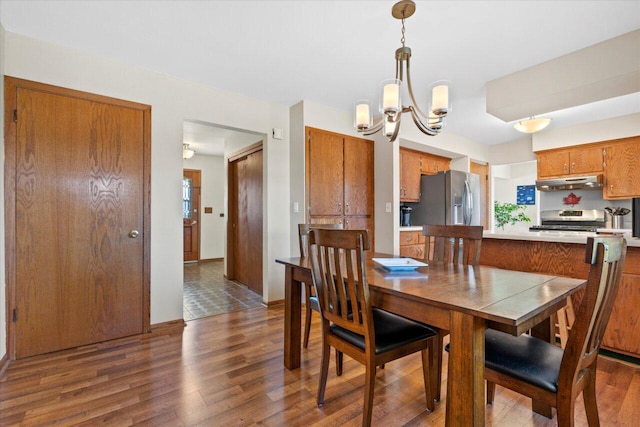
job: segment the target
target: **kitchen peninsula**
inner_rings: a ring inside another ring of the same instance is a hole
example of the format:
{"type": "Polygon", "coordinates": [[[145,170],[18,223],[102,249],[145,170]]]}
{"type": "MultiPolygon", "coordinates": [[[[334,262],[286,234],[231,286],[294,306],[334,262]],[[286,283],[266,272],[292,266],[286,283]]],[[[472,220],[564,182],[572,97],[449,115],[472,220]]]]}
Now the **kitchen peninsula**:
{"type": "MultiPolygon", "coordinates": [[[[553,274],[576,278],[587,278],[589,265],[584,263],[585,246],[587,237],[596,235],[596,233],[536,232],[526,232],[514,233],[485,231],[483,240],[480,264],[521,271],[553,274]]],[[[604,338],[602,348],[640,359],[640,284],[640,239],[627,234],[627,256],[622,279],[616,300],[604,338]]],[[[574,295],[574,306],[578,305],[581,294],[574,295]]]]}

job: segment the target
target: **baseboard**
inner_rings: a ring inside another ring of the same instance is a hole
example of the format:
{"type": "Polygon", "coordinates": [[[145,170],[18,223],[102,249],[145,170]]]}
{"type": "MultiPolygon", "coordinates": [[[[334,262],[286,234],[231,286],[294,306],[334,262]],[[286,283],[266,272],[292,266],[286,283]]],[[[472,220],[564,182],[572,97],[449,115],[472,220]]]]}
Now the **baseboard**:
{"type": "Polygon", "coordinates": [[[281,305],[283,305],[285,301],[286,300],[283,299],[279,300],[271,301],[265,304],[267,305],[265,306],[269,307],[281,305]]]}
{"type": "Polygon", "coordinates": [[[9,366],[10,362],[10,361],[7,356],[7,354],[5,354],[0,361],[0,380],[4,375],[4,374],[9,366]]]}
{"type": "Polygon", "coordinates": [[[211,258],[207,259],[201,259],[198,261],[202,263],[211,262],[219,262],[224,261],[224,258],[211,258]]]}
{"type": "Polygon", "coordinates": [[[182,319],[179,319],[160,323],[151,325],[151,334],[158,335],[163,335],[181,332],[186,326],[186,322],[182,319]]]}

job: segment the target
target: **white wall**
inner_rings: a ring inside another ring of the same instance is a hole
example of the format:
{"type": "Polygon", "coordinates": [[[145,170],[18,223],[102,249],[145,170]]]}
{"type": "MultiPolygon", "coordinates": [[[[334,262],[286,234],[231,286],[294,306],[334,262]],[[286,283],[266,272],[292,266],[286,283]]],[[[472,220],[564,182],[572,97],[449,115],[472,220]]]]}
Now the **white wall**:
{"type": "Polygon", "coordinates": [[[538,160],[532,148],[532,139],[530,135],[511,142],[489,146],[489,155],[488,160],[491,165],[497,165],[517,163],[538,160]]]}
{"type": "MultiPolygon", "coordinates": [[[[5,256],[4,209],[4,202],[0,206],[0,246],[2,249],[0,257],[0,360],[6,353],[6,331],[7,327],[6,322],[6,307],[5,256]]],[[[0,22],[0,113],[0,117],[4,119],[4,108],[5,104],[4,97],[5,54],[5,30],[0,22]]],[[[0,127],[0,199],[4,201],[4,122],[0,127]]]]}
{"type": "Polygon", "coordinates": [[[195,154],[192,158],[183,160],[183,169],[193,169],[201,171],[200,210],[200,259],[204,260],[225,257],[225,237],[226,215],[221,218],[220,214],[224,215],[226,210],[225,197],[225,191],[227,184],[224,156],[212,156],[195,154]],[[205,213],[205,207],[212,207],[214,211],[210,214],[205,213]]]}
{"type": "MultiPolygon", "coordinates": [[[[522,185],[535,185],[537,170],[537,163],[534,161],[509,165],[496,166],[492,167],[492,184],[493,200],[503,203],[517,203],[517,186],[522,185]]],[[[492,217],[492,223],[494,231],[501,232],[528,232],[530,226],[539,224],[540,198],[540,192],[536,191],[536,196],[535,205],[527,205],[524,212],[531,220],[531,222],[519,222],[514,225],[508,224],[504,225],[504,230],[495,227],[495,221],[492,217]]],[[[491,211],[493,215],[493,209],[491,211]]]]}
{"type": "MultiPolygon", "coordinates": [[[[268,135],[273,127],[289,129],[289,111],[287,107],[265,102],[227,91],[127,65],[12,33],[5,32],[5,70],[7,75],[142,103],[152,105],[151,215],[151,324],[182,318],[182,290],[183,286],[181,196],[183,123],[185,119],[214,123],[268,135]]],[[[284,299],[284,269],[273,261],[278,257],[289,257],[289,138],[286,134],[283,140],[274,140],[269,136],[265,146],[265,211],[264,246],[264,301],[284,299]]]]}
{"type": "Polygon", "coordinates": [[[534,151],[538,151],[583,144],[610,140],[640,135],[640,113],[634,114],[596,121],[589,123],[548,130],[534,134],[532,147],[534,151]]]}

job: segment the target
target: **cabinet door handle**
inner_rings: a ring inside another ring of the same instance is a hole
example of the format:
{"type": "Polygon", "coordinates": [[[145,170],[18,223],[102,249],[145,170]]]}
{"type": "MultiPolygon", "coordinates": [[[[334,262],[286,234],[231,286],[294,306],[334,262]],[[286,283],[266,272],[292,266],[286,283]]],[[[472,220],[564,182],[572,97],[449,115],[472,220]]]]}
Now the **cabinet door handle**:
{"type": "Polygon", "coordinates": [[[346,203],[345,208],[345,213],[349,213],[350,209],[350,204],[348,203],[346,203]]]}
{"type": "Polygon", "coordinates": [[[575,164],[576,163],[572,162],[571,167],[571,172],[574,173],[575,173],[575,164]]]}
{"type": "Polygon", "coordinates": [[[610,185],[610,193],[613,194],[614,192],[614,186],[612,185],[610,185]]]}
{"type": "Polygon", "coordinates": [[[564,164],[564,169],[563,167],[564,173],[566,173],[568,172],[568,169],[567,164],[564,164]]]}
{"type": "Polygon", "coordinates": [[[337,208],[338,213],[341,213],[342,211],[342,204],[340,203],[338,203],[337,208]]]}

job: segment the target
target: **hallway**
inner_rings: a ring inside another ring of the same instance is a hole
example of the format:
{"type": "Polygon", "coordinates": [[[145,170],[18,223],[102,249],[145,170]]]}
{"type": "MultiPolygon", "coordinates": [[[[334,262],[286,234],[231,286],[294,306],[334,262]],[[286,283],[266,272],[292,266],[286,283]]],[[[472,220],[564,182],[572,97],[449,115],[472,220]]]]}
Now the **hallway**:
{"type": "Polygon", "coordinates": [[[187,321],[243,309],[262,306],[262,297],[245,286],[224,278],[224,264],[222,260],[217,261],[210,260],[184,264],[184,270],[183,319],[187,321]]]}

